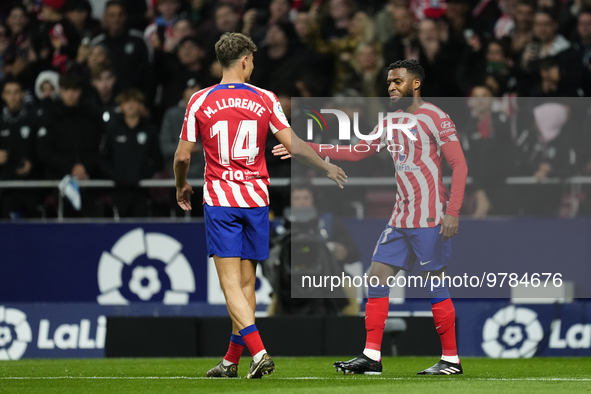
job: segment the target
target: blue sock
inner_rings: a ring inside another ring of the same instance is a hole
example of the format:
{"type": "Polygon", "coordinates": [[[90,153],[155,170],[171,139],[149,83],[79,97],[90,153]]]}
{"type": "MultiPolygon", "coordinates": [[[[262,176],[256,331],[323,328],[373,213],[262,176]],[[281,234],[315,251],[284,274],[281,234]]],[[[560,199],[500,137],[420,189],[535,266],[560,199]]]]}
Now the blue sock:
{"type": "Polygon", "coordinates": [[[449,290],[447,286],[444,282],[440,282],[438,286],[432,286],[433,284],[430,279],[427,283],[428,289],[430,294],[430,298],[431,304],[435,304],[443,301],[450,298],[449,290]]]}
{"type": "Polygon", "coordinates": [[[390,291],[390,287],[386,285],[381,285],[375,286],[369,285],[368,290],[368,298],[385,298],[389,297],[390,291]]]}
{"type": "Polygon", "coordinates": [[[230,341],[237,344],[242,346],[246,346],[246,345],[241,335],[232,334],[231,337],[230,341]]]}
{"type": "Polygon", "coordinates": [[[239,330],[239,332],[243,339],[246,335],[247,335],[252,333],[258,330],[255,324],[253,324],[241,330],[239,330]]]}

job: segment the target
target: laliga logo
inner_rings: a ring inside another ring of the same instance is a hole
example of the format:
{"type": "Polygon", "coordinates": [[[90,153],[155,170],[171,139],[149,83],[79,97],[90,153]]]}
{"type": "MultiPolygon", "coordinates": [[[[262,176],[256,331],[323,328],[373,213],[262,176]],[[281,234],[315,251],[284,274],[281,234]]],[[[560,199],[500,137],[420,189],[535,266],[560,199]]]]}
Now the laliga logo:
{"type": "MultiPolygon", "coordinates": [[[[411,142],[417,141],[416,132],[412,130],[417,124],[417,119],[415,115],[402,112],[388,112],[385,119],[383,113],[379,111],[379,119],[377,133],[368,135],[361,134],[359,131],[359,114],[354,111],[353,130],[357,138],[368,141],[375,140],[381,138],[383,131],[383,126],[384,120],[388,120],[386,129],[388,141],[393,138],[394,129],[399,129],[408,137],[411,142]],[[406,118],[411,120],[407,123],[396,123],[395,120],[406,118]]],[[[322,122],[328,131],[327,123],[321,113],[329,113],[337,116],[339,128],[339,140],[351,140],[351,123],[347,114],[341,110],[331,109],[321,109],[320,113],[307,107],[303,107],[306,109],[305,114],[311,117],[307,122],[307,140],[313,140],[313,119],[318,124],[323,132],[322,122]],[[321,124],[318,118],[322,120],[321,124]]]]}
{"type": "Polygon", "coordinates": [[[6,308],[0,305],[0,360],[17,360],[22,357],[26,350],[28,343],[32,341],[32,334],[31,329],[26,320],[26,316],[22,311],[12,308],[6,308]]]}
{"type": "Polygon", "coordinates": [[[544,333],[541,325],[537,318],[537,313],[529,309],[511,305],[497,311],[493,317],[486,320],[483,329],[483,339],[482,348],[487,355],[492,358],[530,358],[535,354],[539,342],[543,339],[544,333]]]}
{"type": "Polygon", "coordinates": [[[190,264],[181,252],[182,244],[175,239],[167,235],[159,233],[144,233],[143,229],[139,228],[129,232],[121,237],[113,246],[109,252],[103,252],[98,267],[98,283],[101,294],[97,298],[98,304],[109,305],[127,305],[131,301],[161,301],[165,304],[189,304],[189,294],[195,291],[194,275],[190,264]]]}

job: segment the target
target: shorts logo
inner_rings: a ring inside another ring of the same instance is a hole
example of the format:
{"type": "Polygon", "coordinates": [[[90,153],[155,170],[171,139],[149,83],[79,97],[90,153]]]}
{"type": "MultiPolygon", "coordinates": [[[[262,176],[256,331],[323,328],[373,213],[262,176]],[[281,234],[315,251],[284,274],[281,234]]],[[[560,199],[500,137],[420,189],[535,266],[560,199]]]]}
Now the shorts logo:
{"type": "Polygon", "coordinates": [[[451,121],[445,121],[441,123],[440,126],[441,129],[448,129],[452,127],[453,127],[453,125],[451,121]]]}
{"type": "Polygon", "coordinates": [[[17,309],[0,306],[0,360],[17,360],[21,358],[27,349],[28,343],[32,341],[32,331],[26,319],[26,315],[21,311],[17,309]]]}
{"type": "Polygon", "coordinates": [[[544,334],[543,329],[537,318],[537,313],[527,308],[517,307],[511,305],[498,310],[493,317],[487,319],[483,328],[483,337],[482,348],[487,355],[492,358],[529,358],[535,355],[539,343],[543,338],[544,334]]]}
{"type": "Polygon", "coordinates": [[[132,302],[140,302],[145,301],[156,302],[160,301],[166,304],[189,304],[189,293],[195,292],[195,279],[191,266],[186,258],[181,252],[182,244],[175,239],[165,234],[159,233],[144,233],[142,227],[129,232],[121,237],[113,246],[109,252],[104,251],[99,262],[98,271],[98,283],[101,294],[97,298],[98,304],[109,305],[126,305],[132,302]]]}

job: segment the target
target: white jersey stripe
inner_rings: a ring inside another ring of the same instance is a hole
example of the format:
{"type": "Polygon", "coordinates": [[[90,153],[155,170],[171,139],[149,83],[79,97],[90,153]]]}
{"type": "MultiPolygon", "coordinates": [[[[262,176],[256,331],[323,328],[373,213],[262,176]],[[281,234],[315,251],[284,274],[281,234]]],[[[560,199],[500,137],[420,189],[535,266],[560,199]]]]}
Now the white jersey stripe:
{"type": "Polygon", "coordinates": [[[214,206],[213,200],[212,199],[209,193],[207,180],[204,182],[203,191],[204,199],[208,206],[214,206]]]}
{"type": "Polygon", "coordinates": [[[241,208],[247,208],[251,206],[247,203],[242,195],[241,189],[239,185],[231,181],[226,181],[227,183],[230,187],[235,200],[241,208]]]}
{"type": "Polygon", "coordinates": [[[263,207],[267,205],[260,196],[255,191],[253,183],[249,182],[244,182],[244,184],[250,196],[255,203],[259,205],[259,207],[263,207]]]}
{"type": "Polygon", "coordinates": [[[212,183],[213,189],[217,196],[219,201],[219,206],[222,206],[229,207],[230,205],[225,195],[225,191],[221,188],[220,181],[218,180],[213,180],[212,183]]]}
{"type": "Polygon", "coordinates": [[[427,109],[436,113],[439,115],[440,119],[443,119],[448,117],[448,115],[440,109],[434,105],[429,103],[425,103],[422,107],[422,108],[427,109]]]}
{"type": "MultiPolygon", "coordinates": [[[[440,200],[439,189],[440,176],[439,172],[439,168],[433,160],[433,159],[430,155],[430,146],[426,152],[426,157],[424,162],[433,178],[434,183],[436,211],[435,209],[435,224],[438,225],[442,216],[442,211],[443,207],[440,200]]],[[[419,130],[426,134],[427,132],[424,130],[419,122],[418,124],[419,130]]],[[[439,147],[436,152],[439,154],[439,147]]]]}
{"type": "Polygon", "coordinates": [[[269,195],[267,186],[261,179],[257,179],[256,181],[264,192],[267,198],[267,204],[269,204],[269,195]]]}
{"type": "MultiPolygon", "coordinates": [[[[196,121],[197,123],[196,113],[199,109],[201,105],[209,94],[209,91],[206,91],[194,102],[189,111],[187,115],[187,140],[190,142],[196,142],[197,138],[196,121]]],[[[200,94],[201,90],[200,92],[194,94],[200,94]]]]}
{"type": "MultiPolygon", "coordinates": [[[[415,175],[420,185],[421,194],[419,227],[428,227],[427,217],[429,217],[429,213],[430,191],[427,179],[421,170],[415,173],[415,175]]],[[[425,164],[432,174],[432,167],[427,163],[432,162],[430,156],[430,138],[422,129],[418,123],[417,128],[421,145],[421,154],[420,158],[421,162],[421,167],[425,164]]],[[[437,182],[435,180],[435,188],[437,182]]]]}

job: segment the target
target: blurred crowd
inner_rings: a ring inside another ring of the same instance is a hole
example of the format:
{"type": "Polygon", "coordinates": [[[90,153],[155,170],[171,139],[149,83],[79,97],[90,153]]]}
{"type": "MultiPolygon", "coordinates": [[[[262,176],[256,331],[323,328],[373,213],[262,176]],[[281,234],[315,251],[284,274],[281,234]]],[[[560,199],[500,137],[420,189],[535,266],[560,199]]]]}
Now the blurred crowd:
{"type": "MultiPolygon", "coordinates": [[[[458,125],[474,180],[466,212],[479,218],[491,213],[559,214],[563,190],[549,192],[553,197],[534,209],[528,202],[517,208],[505,201],[516,199],[503,187],[506,175],[528,175],[543,178],[591,173],[586,108],[556,98],[591,96],[591,7],[590,0],[363,0],[3,0],[0,4],[0,81],[2,104],[0,123],[0,180],[61,179],[67,174],[77,179],[113,179],[117,185],[113,191],[82,189],[83,210],[67,215],[100,216],[165,216],[178,213],[170,190],[148,190],[137,185],[142,178],[172,178],[172,163],[187,101],[194,92],[220,81],[221,69],[215,58],[214,45],[223,32],[236,31],[249,34],[258,46],[251,83],[276,92],[289,118],[292,97],[325,97],[338,96],[387,97],[386,73],[388,64],[398,59],[418,59],[428,75],[422,90],[423,97],[472,97],[467,123],[458,125]],[[517,96],[546,98],[529,109],[512,104],[517,96]]],[[[32,217],[56,214],[55,192],[7,189],[0,191],[0,217],[32,217]]],[[[267,155],[271,177],[290,177],[290,163],[267,155]]],[[[202,178],[204,164],[201,146],[196,143],[189,178],[202,178]]],[[[532,187],[518,195],[527,202],[541,193],[532,187]]],[[[576,201],[585,213],[585,189],[581,189],[576,201]]],[[[269,137],[268,152],[276,142],[269,137]]]]}

